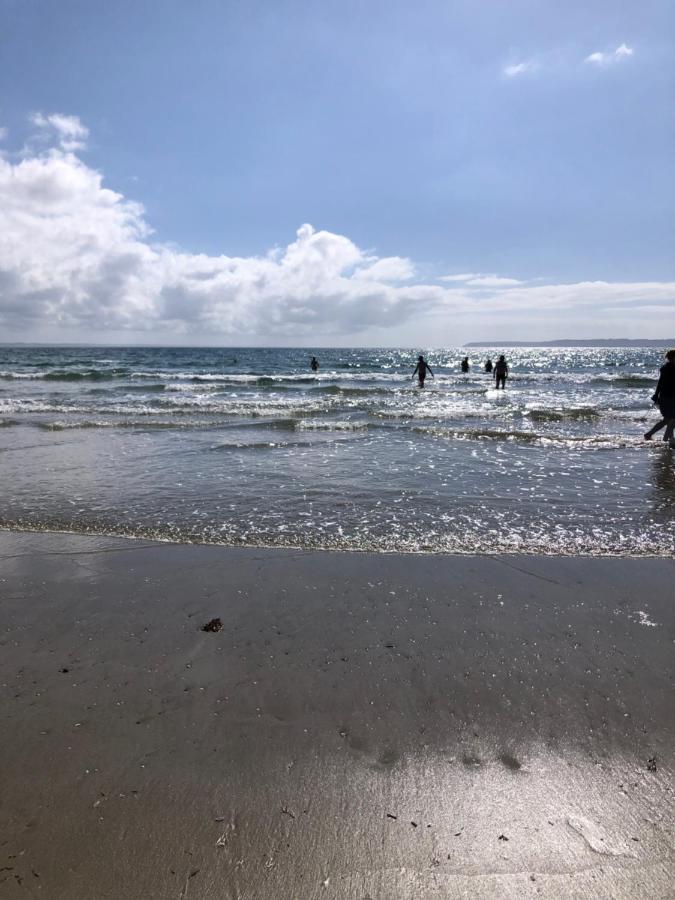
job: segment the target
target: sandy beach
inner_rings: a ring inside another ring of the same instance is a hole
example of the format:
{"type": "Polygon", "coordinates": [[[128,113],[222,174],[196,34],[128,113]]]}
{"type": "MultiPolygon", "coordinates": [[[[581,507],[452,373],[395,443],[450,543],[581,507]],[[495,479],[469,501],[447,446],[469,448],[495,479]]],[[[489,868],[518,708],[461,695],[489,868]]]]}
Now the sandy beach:
{"type": "Polygon", "coordinates": [[[0,781],[0,897],[69,900],[238,898],[252,900],[397,900],[401,898],[665,898],[671,896],[674,730],[669,676],[672,662],[674,561],[661,559],[380,555],[174,545],[85,536],[1,532],[0,537],[0,781]],[[222,631],[201,631],[214,616],[222,620],[222,631]]]}

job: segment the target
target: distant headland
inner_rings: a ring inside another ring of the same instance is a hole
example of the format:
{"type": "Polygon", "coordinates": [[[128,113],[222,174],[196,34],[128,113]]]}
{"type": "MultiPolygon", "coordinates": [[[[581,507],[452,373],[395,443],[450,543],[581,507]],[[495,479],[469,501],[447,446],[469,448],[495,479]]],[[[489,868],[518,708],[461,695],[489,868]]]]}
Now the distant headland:
{"type": "Polygon", "coordinates": [[[629,339],[613,338],[611,339],[563,339],[551,341],[517,341],[513,340],[497,341],[479,341],[466,343],[464,347],[618,347],[675,347],[675,338],[653,339],[629,339]]]}

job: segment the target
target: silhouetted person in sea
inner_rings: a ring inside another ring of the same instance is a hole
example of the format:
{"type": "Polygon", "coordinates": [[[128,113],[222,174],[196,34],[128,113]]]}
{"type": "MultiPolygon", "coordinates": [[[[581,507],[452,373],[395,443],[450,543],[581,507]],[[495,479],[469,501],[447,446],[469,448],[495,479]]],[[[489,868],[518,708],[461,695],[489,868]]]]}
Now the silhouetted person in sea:
{"type": "Polygon", "coordinates": [[[468,357],[464,357],[461,363],[461,369],[462,373],[466,374],[468,373],[470,368],[469,359],[468,357]]]}
{"type": "Polygon", "coordinates": [[[502,389],[505,389],[505,382],[508,375],[508,366],[504,355],[500,355],[497,362],[494,367],[494,377],[497,391],[500,387],[500,383],[502,389]]]}
{"type": "Polygon", "coordinates": [[[485,373],[492,373],[493,369],[493,364],[490,358],[488,358],[485,364],[485,373]]]}
{"type": "Polygon", "coordinates": [[[656,390],[652,398],[653,402],[657,404],[663,418],[643,436],[647,440],[651,440],[654,434],[665,427],[666,429],[663,440],[669,442],[671,448],[675,449],[675,440],[674,436],[675,426],[675,348],[666,352],[666,363],[661,367],[660,374],[656,390]]]}
{"type": "Polygon", "coordinates": [[[419,355],[417,364],[413,373],[412,378],[414,378],[416,374],[418,377],[419,387],[423,389],[427,371],[434,378],[434,374],[430,367],[422,355],[419,355]]]}
{"type": "Polygon", "coordinates": [[[318,371],[319,367],[319,363],[315,356],[312,356],[312,358],[310,364],[311,369],[315,372],[318,371]]]}

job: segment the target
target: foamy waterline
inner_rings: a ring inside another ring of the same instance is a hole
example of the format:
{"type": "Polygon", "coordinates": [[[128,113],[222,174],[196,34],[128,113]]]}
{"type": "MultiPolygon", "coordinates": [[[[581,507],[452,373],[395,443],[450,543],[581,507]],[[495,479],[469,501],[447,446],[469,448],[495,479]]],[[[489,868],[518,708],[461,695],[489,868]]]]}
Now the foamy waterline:
{"type": "MultiPolygon", "coordinates": [[[[325,541],[310,541],[299,535],[284,534],[263,536],[206,534],[180,530],[145,527],[89,525],[78,526],[61,523],[33,523],[19,520],[15,522],[0,521],[0,530],[11,532],[70,534],[120,538],[133,541],[140,540],[174,544],[297,550],[367,553],[437,554],[465,556],[503,556],[524,555],[556,557],[621,558],[638,558],[671,559],[673,554],[672,547],[588,546],[584,541],[561,543],[559,539],[525,544],[517,539],[503,541],[497,546],[492,542],[465,542],[447,539],[441,544],[418,543],[412,539],[394,544],[385,540],[373,540],[366,543],[341,535],[325,541]]],[[[640,617],[637,623],[650,626],[657,624],[640,617]]]]}

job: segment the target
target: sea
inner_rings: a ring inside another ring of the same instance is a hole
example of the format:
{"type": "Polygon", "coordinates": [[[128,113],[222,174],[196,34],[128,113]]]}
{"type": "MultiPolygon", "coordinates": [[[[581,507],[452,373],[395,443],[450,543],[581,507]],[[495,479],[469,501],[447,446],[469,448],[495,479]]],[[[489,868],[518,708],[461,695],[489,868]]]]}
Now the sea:
{"type": "Polygon", "coordinates": [[[4,346],[0,346],[0,528],[104,534],[214,544],[439,553],[519,553],[670,556],[675,548],[675,455],[659,438],[645,443],[642,433],[660,417],[650,401],[664,354],[659,348],[504,348],[510,371],[506,390],[497,392],[482,366],[489,355],[496,360],[499,349],[329,349],[4,346]],[[411,377],[418,353],[423,351],[435,374],[421,391],[411,377]],[[459,362],[468,352],[472,369],[462,375],[459,362]],[[314,352],[321,366],[315,374],[308,365],[314,352]]]}

